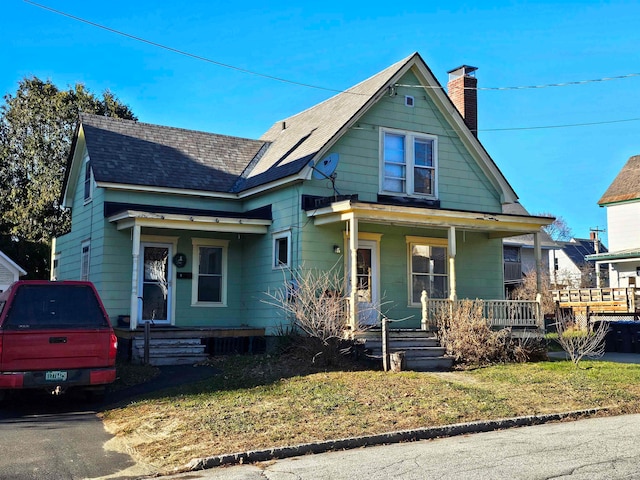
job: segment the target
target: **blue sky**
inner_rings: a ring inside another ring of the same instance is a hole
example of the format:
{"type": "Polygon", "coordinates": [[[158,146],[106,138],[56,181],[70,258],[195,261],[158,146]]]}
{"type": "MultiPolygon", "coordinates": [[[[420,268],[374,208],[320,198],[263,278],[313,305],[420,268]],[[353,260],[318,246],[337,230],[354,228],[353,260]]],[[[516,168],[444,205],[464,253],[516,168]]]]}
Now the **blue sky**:
{"type": "MultiPolygon", "coordinates": [[[[400,2],[376,1],[270,2],[247,0],[241,2],[144,0],[98,2],[59,0],[37,0],[41,4],[96,23],[225,64],[302,83],[333,89],[346,89],[417,50],[443,85],[447,82],[447,71],[462,64],[476,65],[479,88],[554,84],[639,73],[640,1],[490,2],[400,2]]],[[[14,93],[21,78],[32,75],[51,80],[61,88],[80,82],[97,95],[108,88],[133,109],[140,121],[257,139],[274,122],[309,107],[333,95],[330,91],[274,81],[160,49],[59,15],[20,0],[3,0],[0,28],[0,93],[14,93]]],[[[606,228],[606,213],[596,203],[630,155],[640,154],[640,121],[624,121],[640,117],[640,76],[573,86],[510,90],[479,90],[479,137],[531,213],[549,212],[564,217],[576,237],[587,237],[591,227],[606,228]],[[515,129],[613,121],[596,125],[555,128],[515,129]]]]}

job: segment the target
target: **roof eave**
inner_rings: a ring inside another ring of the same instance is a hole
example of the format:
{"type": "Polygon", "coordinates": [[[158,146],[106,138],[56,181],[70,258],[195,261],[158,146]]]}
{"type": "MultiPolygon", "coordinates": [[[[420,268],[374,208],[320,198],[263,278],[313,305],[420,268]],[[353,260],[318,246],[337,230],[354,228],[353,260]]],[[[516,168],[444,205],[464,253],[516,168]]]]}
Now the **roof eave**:
{"type": "Polygon", "coordinates": [[[487,232],[491,238],[503,238],[526,233],[536,233],[540,228],[552,222],[548,217],[522,216],[463,211],[387,205],[372,203],[355,202],[351,200],[337,201],[326,207],[307,212],[308,217],[314,218],[314,225],[324,225],[348,220],[354,216],[361,220],[377,223],[383,223],[393,225],[435,226],[444,228],[453,226],[465,230],[475,230],[487,232]]]}

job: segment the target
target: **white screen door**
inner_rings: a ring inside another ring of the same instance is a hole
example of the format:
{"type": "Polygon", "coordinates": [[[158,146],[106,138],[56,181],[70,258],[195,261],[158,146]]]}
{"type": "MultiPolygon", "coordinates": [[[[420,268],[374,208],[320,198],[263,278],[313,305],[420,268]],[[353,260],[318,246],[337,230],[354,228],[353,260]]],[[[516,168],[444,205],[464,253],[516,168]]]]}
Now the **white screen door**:
{"type": "MultiPolygon", "coordinates": [[[[379,319],[379,284],[378,261],[378,245],[376,241],[360,240],[357,251],[356,276],[357,291],[356,294],[358,305],[358,320],[360,324],[369,326],[377,323],[379,319]]],[[[351,276],[353,270],[351,267],[351,258],[349,254],[349,271],[351,276]]],[[[351,284],[349,279],[349,289],[351,284]]]]}
{"type": "Polygon", "coordinates": [[[170,260],[172,253],[172,244],[142,243],[142,259],[140,276],[141,282],[139,290],[141,297],[139,316],[141,322],[151,321],[155,324],[169,324],[171,307],[172,293],[171,283],[172,273],[172,264],[170,260]]]}

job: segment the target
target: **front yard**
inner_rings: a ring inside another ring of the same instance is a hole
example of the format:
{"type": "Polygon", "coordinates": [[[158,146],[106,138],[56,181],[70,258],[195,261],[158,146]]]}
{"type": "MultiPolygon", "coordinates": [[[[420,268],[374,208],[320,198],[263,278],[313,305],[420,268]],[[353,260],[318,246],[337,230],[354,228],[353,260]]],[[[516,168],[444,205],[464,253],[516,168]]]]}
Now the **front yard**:
{"type": "Polygon", "coordinates": [[[217,361],[222,373],[210,380],[179,391],[168,391],[103,413],[106,429],[120,438],[139,459],[161,471],[184,465],[193,458],[255,449],[461,422],[611,406],[609,414],[640,413],[640,366],[597,361],[583,361],[579,370],[567,361],[499,365],[475,370],[440,373],[422,373],[406,372],[393,374],[370,370],[313,372],[292,376],[286,362],[271,356],[233,357],[217,361]]]}

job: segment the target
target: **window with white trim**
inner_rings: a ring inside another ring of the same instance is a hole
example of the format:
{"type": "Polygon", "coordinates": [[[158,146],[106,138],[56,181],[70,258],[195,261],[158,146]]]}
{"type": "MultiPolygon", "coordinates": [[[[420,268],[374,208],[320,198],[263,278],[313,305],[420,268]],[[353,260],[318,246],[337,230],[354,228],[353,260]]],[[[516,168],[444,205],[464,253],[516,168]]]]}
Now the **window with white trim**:
{"type": "Polygon", "coordinates": [[[410,295],[410,304],[415,305],[420,305],[422,290],[426,291],[429,298],[448,298],[447,248],[445,243],[439,240],[432,243],[427,239],[419,240],[408,241],[408,260],[410,295]]]}
{"type": "Polygon", "coordinates": [[[228,241],[224,240],[204,239],[193,239],[193,265],[192,288],[192,304],[196,305],[213,306],[226,306],[226,300],[227,268],[227,259],[228,241]]]}
{"type": "Polygon", "coordinates": [[[273,235],[273,255],[272,268],[285,268],[290,267],[291,251],[291,231],[285,231],[273,235]]]}
{"type": "Polygon", "coordinates": [[[397,195],[412,195],[437,198],[437,137],[432,135],[394,130],[384,129],[381,132],[381,183],[380,187],[381,193],[397,195]]]}
{"type": "Polygon", "coordinates": [[[92,198],[93,188],[93,179],[91,166],[91,162],[89,156],[85,156],[84,161],[85,172],[84,179],[84,201],[85,203],[89,202],[92,198]]]}
{"type": "Polygon", "coordinates": [[[80,279],[85,281],[89,280],[90,266],[90,240],[86,240],[81,243],[80,275],[80,279]]]}

